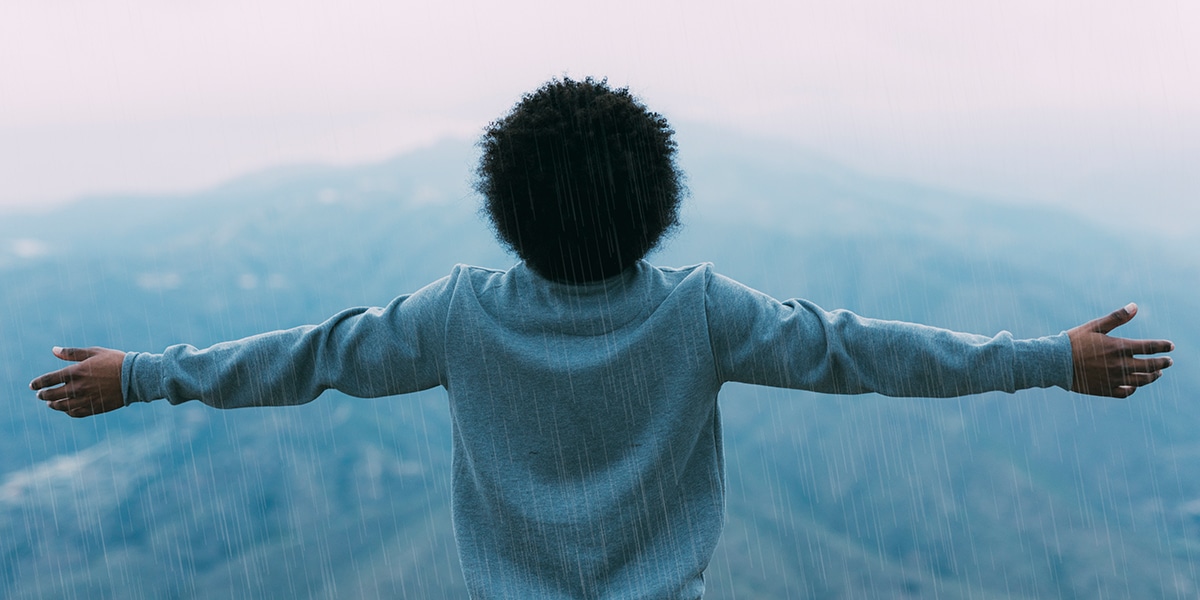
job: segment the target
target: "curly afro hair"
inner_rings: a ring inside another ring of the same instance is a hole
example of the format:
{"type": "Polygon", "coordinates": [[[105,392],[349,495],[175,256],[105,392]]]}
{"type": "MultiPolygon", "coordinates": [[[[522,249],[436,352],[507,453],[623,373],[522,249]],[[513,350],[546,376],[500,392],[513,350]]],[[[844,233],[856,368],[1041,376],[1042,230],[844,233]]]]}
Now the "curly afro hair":
{"type": "Polygon", "coordinates": [[[684,191],[681,172],[675,164],[676,144],[666,118],[649,110],[625,88],[611,89],[606,81],[589,78],[582,81],[552,80],[522,97],[509,114],[489,124],[479,144],[483,151],[474,188],[484,196],[485,208],[498,238],[538,273],[551,280],[570,283],[591,282],[614,276],[644,257],[678,222],[679,208],[684,191]]]}

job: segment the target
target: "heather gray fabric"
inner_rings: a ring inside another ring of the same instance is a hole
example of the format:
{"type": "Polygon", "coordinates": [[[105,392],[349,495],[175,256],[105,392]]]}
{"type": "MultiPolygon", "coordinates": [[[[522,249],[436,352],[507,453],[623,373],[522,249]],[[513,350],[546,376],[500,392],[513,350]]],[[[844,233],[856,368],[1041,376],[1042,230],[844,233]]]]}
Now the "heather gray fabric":
{"type": "Polygon", "coordinates": [[[129,352],[122,368],[127,403],[165,398],[173,404],[195,399],[219,408],[301,404],[332,388],[354,396],[375,397],[445,386],[453,421],[453,511],[455,532],[466,580],[474,598],[699,598],[704,592],[703,572],[712,555],[724,521],[724,466],[717,394],[723,382],[732,381],[845,394],[873,391],[893,396],[952,396],[986,391],[1072,385],[1071,354],[1067,335],[1016,341],[1006,331],[990,338],[904,323],[866,319],[844,311],[826,312],[804,300],[780,302],[717,274],[707,264],[671,270],[640,262],[619,276],[587,286],[547,282],[521,263],[506,272],[459,265],[446,277],[383,308],[346,310],[320,325],[264,334],[199,350],[187,345],[172,346],[160,355],[129,352]]]}

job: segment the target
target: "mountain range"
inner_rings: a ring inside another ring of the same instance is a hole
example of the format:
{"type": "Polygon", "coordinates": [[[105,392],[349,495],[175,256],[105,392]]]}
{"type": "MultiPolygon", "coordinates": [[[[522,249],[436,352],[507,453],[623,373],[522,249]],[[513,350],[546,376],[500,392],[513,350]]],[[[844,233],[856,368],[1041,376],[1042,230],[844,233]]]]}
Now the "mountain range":
{"type": "MultiPolygon", "coordinates": [[[[828,308],[988,334],[1007,329],[1022,338],[1054,334],[1136,300],[1142,311],[1116,335],[1173,339],[1175,365],[1162,380],[1122,402],[1077,396],[1056,388],[944,400],[843,397],[734,385],[722,390],[728,474],[728,524],[706,576],[709,597],[1194,598],[1200,591],[1200,439],[1196,355],[1200,247],[1092,225],[1076,215],[862,174],[793,147],[695,127],[680,131],[681,160],[690,190],[681,227],[650,260],[671,265],[713,262],[718,271],[779,298],[804,297],[828,308]]],[[[0,572],[0,596],[11,598],[462,597],[465,591],[454,546],[449,509],[450,422],[443,391],[367,401],[330,393],[303,407],[217,411],[196,403],[140,405],[76,421],[45,408],[25,386],[37,374],[61,367],[49,347],[95,345],[152,352],[181,341],[198,346],[321,320],[350,305],[380,305],[448,273],[456,262],[504,268],[516,262],[493,241],[470,185],[476,154],[469,142],[449,141],[376,164],[351,167],[303,165],[254,174],[205,191],[171,196],[90,198],[43,213],[4,216],[0,224],[0,572]]]]}

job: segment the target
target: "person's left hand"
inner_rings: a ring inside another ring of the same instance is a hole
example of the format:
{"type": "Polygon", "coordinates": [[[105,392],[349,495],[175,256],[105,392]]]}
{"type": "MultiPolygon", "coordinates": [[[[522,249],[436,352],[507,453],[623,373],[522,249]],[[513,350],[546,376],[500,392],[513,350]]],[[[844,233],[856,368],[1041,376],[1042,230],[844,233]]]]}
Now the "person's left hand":
{"type": "Polygon", "coordinates": [[[84,349],[54,347],[53,352],[58,358],[76,363],[34,379],[30,384],[30,388],[37,392],[37,398],[47,401],[49,407],[63,412],[73,417],[84,417],[114,410],[124,406],[121,384],[121,369],[126,352],[98,347],[84,349]]]}

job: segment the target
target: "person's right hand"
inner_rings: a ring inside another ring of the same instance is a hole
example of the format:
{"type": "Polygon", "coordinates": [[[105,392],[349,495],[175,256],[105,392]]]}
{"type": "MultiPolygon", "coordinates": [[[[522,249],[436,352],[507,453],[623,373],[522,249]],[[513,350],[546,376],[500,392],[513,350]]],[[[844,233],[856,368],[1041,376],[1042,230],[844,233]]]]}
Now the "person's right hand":
{"type": "Polygon", "coordinates": [[[76,363],[56,371],[45,374],[33,380],[29,387],[36,392],[38,398],[47,401],[49,407],[63,412],[73,417],[83,417],[110,411],[124,406],[121,384],[121,369],[125,354],[121,351],[96,347],[84,349],[54,347],[53,352],[58,358],[76,363]]]}
{"type": "Polygon", "coordinates": [[[1132,303],[1105,316],[1068,330],[1068,335],[1071,343],[1074,373],[1073,391],[1084,394],[1121,398],[1129,397],[1139,387],[1152,383],[1162,375],[1162,371],[1174,363],[1170,357],[1135,358],[1135,355],[1155,354],[1174,350],[1174,344],[1166,340],[1133,340],[1108,336],[1113,329],[1130,321],[1137,312],[1136,304],[1132,303]]]}

